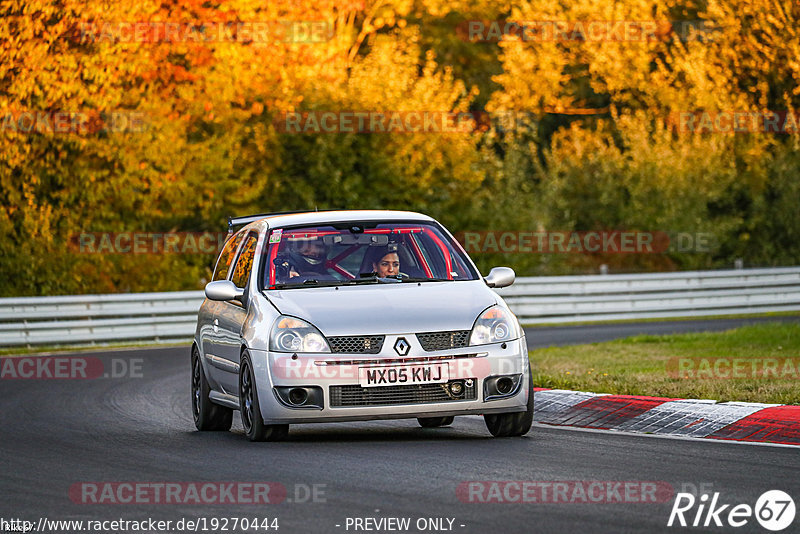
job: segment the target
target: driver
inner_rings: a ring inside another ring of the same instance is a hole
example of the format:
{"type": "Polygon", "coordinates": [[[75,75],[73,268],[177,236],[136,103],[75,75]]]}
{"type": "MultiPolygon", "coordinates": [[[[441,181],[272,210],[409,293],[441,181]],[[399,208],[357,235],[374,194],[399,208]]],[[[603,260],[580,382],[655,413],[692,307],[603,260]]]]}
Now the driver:
{"type": "Polygon", "coordinates": [[[315,274],[324,275],[328,274],[328,270],[325,266],[328,252],[328,247],[319,237],[298,240],[293,246],[295,253],[291,256],[297,261],[294,261],[289,272],[289,277],[291,278],[307,274],[315,274]]]}

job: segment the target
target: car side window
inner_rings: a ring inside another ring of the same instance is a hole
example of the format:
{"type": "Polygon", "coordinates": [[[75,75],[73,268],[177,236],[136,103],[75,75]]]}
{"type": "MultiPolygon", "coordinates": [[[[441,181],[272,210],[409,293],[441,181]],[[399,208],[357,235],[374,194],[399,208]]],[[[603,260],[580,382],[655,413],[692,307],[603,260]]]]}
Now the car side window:
{"type": "Polygon", "coordinates": [[[228,240],[224,246],[217,262],[212,280],[215,281],[227,279],[228,272],[238,246],[244,234],[239,233],[232,238],[228,240]]]}
{"type": "MultiPolygon", "coordinates": [[[[448,250],[446,259],[442,249],[429,235],[422,235],[415,235],[411,238],[416,240],[425,259],[434,272],[434,276],[443,278],[468,279],[470,278],[468,270],[462,259],[448,250]],[[447,260],[449,260],[450,267],[450,271],[447,270],[447,260]]],[[[445,239],[443,235],[439,239],[445,239]]]]}
{"type": "Polygon", "coordinates": [[[257,236],[251,234],[248,237],[235,265],[231,280],[237,287],[242,288],[246,285],[249,275],[251,271],[257,242],[257,236]]]}

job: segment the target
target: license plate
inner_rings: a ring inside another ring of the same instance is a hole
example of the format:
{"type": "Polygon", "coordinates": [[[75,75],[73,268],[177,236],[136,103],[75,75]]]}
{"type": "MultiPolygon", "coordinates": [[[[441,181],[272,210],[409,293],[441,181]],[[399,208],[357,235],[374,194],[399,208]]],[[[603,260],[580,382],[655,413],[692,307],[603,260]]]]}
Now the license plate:
{"type": "Polygon", "coordinates": [[[408,385],[438,383],[446,383],[449,379],[449,367],[447,363],[439,363],[435,364],[411,365],[398,366],[359,367],[359,379],[361,387],[387,386],[392,385],[408,385]]]}

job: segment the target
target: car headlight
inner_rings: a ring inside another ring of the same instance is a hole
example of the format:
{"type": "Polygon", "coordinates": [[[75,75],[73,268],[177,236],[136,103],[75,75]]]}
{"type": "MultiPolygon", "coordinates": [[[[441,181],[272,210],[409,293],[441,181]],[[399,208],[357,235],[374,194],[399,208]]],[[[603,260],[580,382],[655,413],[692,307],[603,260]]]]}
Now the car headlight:
{"type": "Polygon", "coordinates": [[[483,345],[493,343],[513,340],[519,337],[519,330],[516,318],[509,312],[498,306],[493,306],[484,311],[478,318],[473,327],[470,338],[470,346],[477,345],[483,345]]]}
{"type": "Polygon", "coordinates": [[[270,350],[278,352],[295,352],[306,353],[331,352],[327,341],[318,329],[304,320],[288,316],[279,316],[273,325],[270,337],[270,350]]]}

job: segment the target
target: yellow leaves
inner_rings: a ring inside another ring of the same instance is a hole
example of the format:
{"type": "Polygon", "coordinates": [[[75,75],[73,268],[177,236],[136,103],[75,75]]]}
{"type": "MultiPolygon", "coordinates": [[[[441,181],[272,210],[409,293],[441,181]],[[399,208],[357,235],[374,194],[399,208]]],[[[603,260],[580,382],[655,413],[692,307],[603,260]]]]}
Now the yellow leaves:
{"type": "MultiPolygon", "coordinates": [[[[554,38],[528,42],[509,37],[500,42],[503,72],[492,79],[503,87],[493,95],[489,109],[523,109],[538,112],[566,113],[571,108],[582,107],[585,100],[600,98],[621,109],[640,109],[649,112],[651,121],[660,121],[673,110],[729,110],[784,109],[800,104],[790,100],[800,93],[800,45],[798,13],[778,8],[769,0],[711,0],[705,13],[699,13],[694,21],[671,21],[672,31],[660,39],[642,41],[610,38],[596,42],[554,38]]],[[[629,0],[625,2],[599,3],[587,0],[566,4],[537,0],[513,8],[510,19],[520,21],[564,21],[568,24],[578,21],[654,21],[663,26],[668,14],[653,0],[629,0]]]]}
{"type": "MultiPolygon", "coordinates": [[[[43,138],[0,132],[0,188],[11,200],[3,211],[30,209],[34,226],[41,217],[57,222],[51,228],[69,228],[87,212],[97,213],[95,221],[110,225],[164,214],[196,220],[198,211],[215,220],[227,208],[289,201],[354,203],[361,200],[377,207],[392,202],[423,210],[470,192],[483,181],[497,180],[499,204],[487,200],[485,207],[520,205],[549,189],[583,199],[595,192],[599,202],[652,215],[647,221],[705,221],[699,205],[737,180],[737,164],[745,169],[747,183],[760,184],[761,167],[771,144],[741,135],[736,144],[724,136],[677,136],[662,123],[668,113],[685,110],[800,108],[800,45],[797,14],[764,0],[709,0],[704,18],[720,27],[713,40],[681,40],[579,42],[552,39],[528,43],[508,38],[497,44],[459,43],[452,20],[596,21],[665,19],[685,5],[675,1],[625,0],[620,2],[532,0],[513,4],[494,0],[299,0],[288,2],[237,0],[220,3],[147,0],[110,2],[19,0],[1,4],[20,20],[0,16],[0,115],[13,108],[62,110],[100,114],[121,110],[146,111],[149,128],[137,134],[43,138]],[[271,119],[279,113],[310,110],[461,111],[483,106],[473,85],[491,77],[498,86],[487,107],[489,111],[521,111],[530,119],[524,131],[495,129],[491,133],[297,136],[286,140],[276,135],[271,119]],[[81,21],[325,21],[333,33],[321,42],[133,42],[111,41],[76,43],[69,35],[81,21]],[[369,181],[377,179],[398,186],[377,191],[369,181]],[[514,188],[502,181],[514,173],[514,188]],[[509,203],[504,188],[516,193],[509,203]],[[519,136],[519,147],[507,140],[519,136]]],[[[569,214],[564,221],[602,221],[623,215],[564,201],[552,209],[569,214]]],[[[545,224],[519,220],[503,215],[516,224],[545,224]]]]}
{"type": "Polygon", "coordinates": [[[19,206],[21,214],[23,215],[22,226],[24,230],[23,236],[27,239],[42,239],[48,242],[53,241],[53,236],[51,232],[51,223],[53,216],[53,207],[47,204],[40,204],[39,200],[36,198],[34,185],[39,182],[37,177],[29,183],[22,184],[22,191],[24,206],[19,206]]]}

